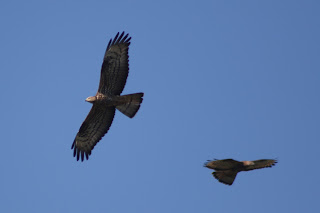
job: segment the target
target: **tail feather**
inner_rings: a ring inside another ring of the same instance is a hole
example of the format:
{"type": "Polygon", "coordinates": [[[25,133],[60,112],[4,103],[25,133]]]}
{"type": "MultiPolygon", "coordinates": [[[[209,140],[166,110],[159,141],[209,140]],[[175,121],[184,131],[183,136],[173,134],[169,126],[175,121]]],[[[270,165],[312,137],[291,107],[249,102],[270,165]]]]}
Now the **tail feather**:
{"type": "Polygon", "coordinates": [[[236,171],[228,170],[224,170],[226,171],[217,171],[212,173],[215,178],[220,182],[228,185],[232,185],[235,179],[238,172],[236,171]]]}
{"type": "Polygon", "coordinates": [[[141,104],[143,100],[142,96],[143,98],[144,93],[136,93],[134,94],[124,95],[120,97],[124,99],[125,99],[125,104],[117,105],[116,108],[117,109],[124,114],[130,118],[133,118],[139,109],[141,104]]]}

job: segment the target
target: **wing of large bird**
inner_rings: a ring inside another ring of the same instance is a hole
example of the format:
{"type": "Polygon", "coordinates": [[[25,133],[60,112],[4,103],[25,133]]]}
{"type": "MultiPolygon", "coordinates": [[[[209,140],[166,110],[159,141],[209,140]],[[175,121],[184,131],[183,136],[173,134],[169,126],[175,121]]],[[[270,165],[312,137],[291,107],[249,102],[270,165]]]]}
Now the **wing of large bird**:
{"type": "Polygon", "coordinates": [[[205,164],[205,167],[207,167],[211,169],[220,170],[226,170],[233,169],[242,164],[238,161],[231,159],[226,159],[224,160],[220,160],[210,161],[205,164]]]}
{"type": "Polygon", "coordinates": [[[74,149],[74,157],[76,156],[78,161],[80,157],[83,162],[85,156],[87,160],[94,147],[108,131],[112,123],[115,113],[115,107],[107,107],[103,104],[99,103],[94,103],[89,113],[84,121],[81,126],[79,130],[72,145],[71,149],[74,149]]]}
{"type": "Polygon", "coordinates": [[[104,58],[101,70],[100,82],[99,87],[97,91],[103,94],[120,95],[123,90],[126,83],[127,78],[129,70],[128,50],[129,48],[131,37],[128,38],[129,33],[124,36],[124,32],[119,36],[118,32],[115,38],[110,40],[107,47],[104,58]]]}
{"type": "Polygon", "coordinates": [[[253,163],[254,164],[250,165],[245,166],[244,171],[254,170],[255,169],[259,169],[263,168],[270,167],[274,166],[277,162],[277,160],[271,159],[263,159],[259,160],[252,161],[253,163]]]}

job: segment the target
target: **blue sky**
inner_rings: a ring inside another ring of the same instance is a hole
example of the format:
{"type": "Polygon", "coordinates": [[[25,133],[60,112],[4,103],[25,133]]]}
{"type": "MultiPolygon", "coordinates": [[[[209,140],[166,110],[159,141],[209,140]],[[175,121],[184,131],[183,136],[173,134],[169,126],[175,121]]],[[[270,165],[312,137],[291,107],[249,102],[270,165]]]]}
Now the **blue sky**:
{"type": "Polygon", "coordinates": [[[0,212],[155,212],[191,212],[315,212],[318,207],[320,185],[318,181],[319,173],[320,81],[320,29],[320,3],[316,1],[186,1],[182,2],[162,0],[157,2],[145,1],[4,1],[0,3],[0,53],[1,135],[2,153],[0,157],[0,212]],[[135,118],[129,119],[117,111],[111,130],[94,149],[89,161],[81,163],[74,159],[70,147],[79,128],[92,105],[83,101],[97,91],[102,60],[108,41],[120,31],[130,33],[132,40],[129,52],[130,71],[124,93],[145,92],[144,101],[135,118]],[[232,186],[223,185],[213,178],[209,169],[202,167],[205,161],[214,158],[222,159],[251,160],[276,157],[280,162],[273,168],[240,173],[232,186]]]}

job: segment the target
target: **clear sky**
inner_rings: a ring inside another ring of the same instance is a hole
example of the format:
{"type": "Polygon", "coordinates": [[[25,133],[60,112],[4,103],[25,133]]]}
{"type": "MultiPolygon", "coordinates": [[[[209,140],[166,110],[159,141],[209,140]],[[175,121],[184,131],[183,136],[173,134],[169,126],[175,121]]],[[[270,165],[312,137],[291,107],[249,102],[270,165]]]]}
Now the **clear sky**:
{"type": "Polygon", "coordinates": [[[50,213],[61,212],[127,212],[150,213],[181,212],[185,213],[238,212],[316,212],[319,207],[320,103],[320,42],[320,2],[315,0],[298,1],[292,0],[246,1],[76,1],[1,1],[0,6],[0,83],[1,107],[0,212],[50,213]],[[108,133],[96,146],[89,160],[82,163],[73,158],[71,147],[74,138],[91,107],[84,99],[95,94],[98,86],[102,61],[108,40],[123,30],[131,35],[132,41],[129,51],[130,73],[123,94],[145,92],[144,100],[136,117],[130,119],[118,112],[108,133]],[[222,159],[251,160],[267,158],[278,158],[279,164],[272,168],[240,173],[232,186],[223,185],[211,176],[212,170],[203,167],[203,163],[214,158],[222,159]]]}

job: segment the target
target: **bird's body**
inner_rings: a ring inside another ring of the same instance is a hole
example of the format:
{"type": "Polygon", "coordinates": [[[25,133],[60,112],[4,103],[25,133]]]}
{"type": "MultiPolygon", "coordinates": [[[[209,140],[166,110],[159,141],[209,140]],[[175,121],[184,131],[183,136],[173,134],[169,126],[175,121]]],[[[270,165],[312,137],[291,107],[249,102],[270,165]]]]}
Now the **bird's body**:
{"type": "Polygon", "coordinates": [[[86,99],[87,102],[94,103],[104,104],[106,107],[110,106],[114,106],[116,107],[120,105],[126,104],[128,101],[125,95],[121,96],[117,95],[116,96],[110,95],[105,95],[101,93],[98,92],[96,95],[97,96],[91,96],[86,99]]]}
{"type": "Polygon", "coordinates": [[[88,97],[85,101],[92,103],[93,105],[88,115],[82,124],[75,138],[71,148],[74,149],[74,156],[83,161],[85,156],[87,160],[91,152],[94,147],[108,131],[112,123],[117,108],[118,110],[130,118],[134,117],[139,109],[142,102],[143,93],[138,93],[126,95],[121,95],[122,92],[126,83],[129,69],[128,51],[131,37],[128,38],[128,34],[124,35],[124,31],[120,36],[117,34],[114,39],[109,41],[102,65],[100,80],[98,91],[95,96],[88,97]]]}
{"type": "Polygon", "coordinates": [[[277,163],[277,161],[273,159],[265,159],[253,161],[238,161],[231,159],[227,159],[223,160],[219,160],[209,161],[203,165],[208,168],[213,169],[216,171],[212,173],[215,178],[221,182],[228,185],[232,185],[235,179],[237,174],[242,171],[247,171],[269,167],[271,167],[277,163]]]}

